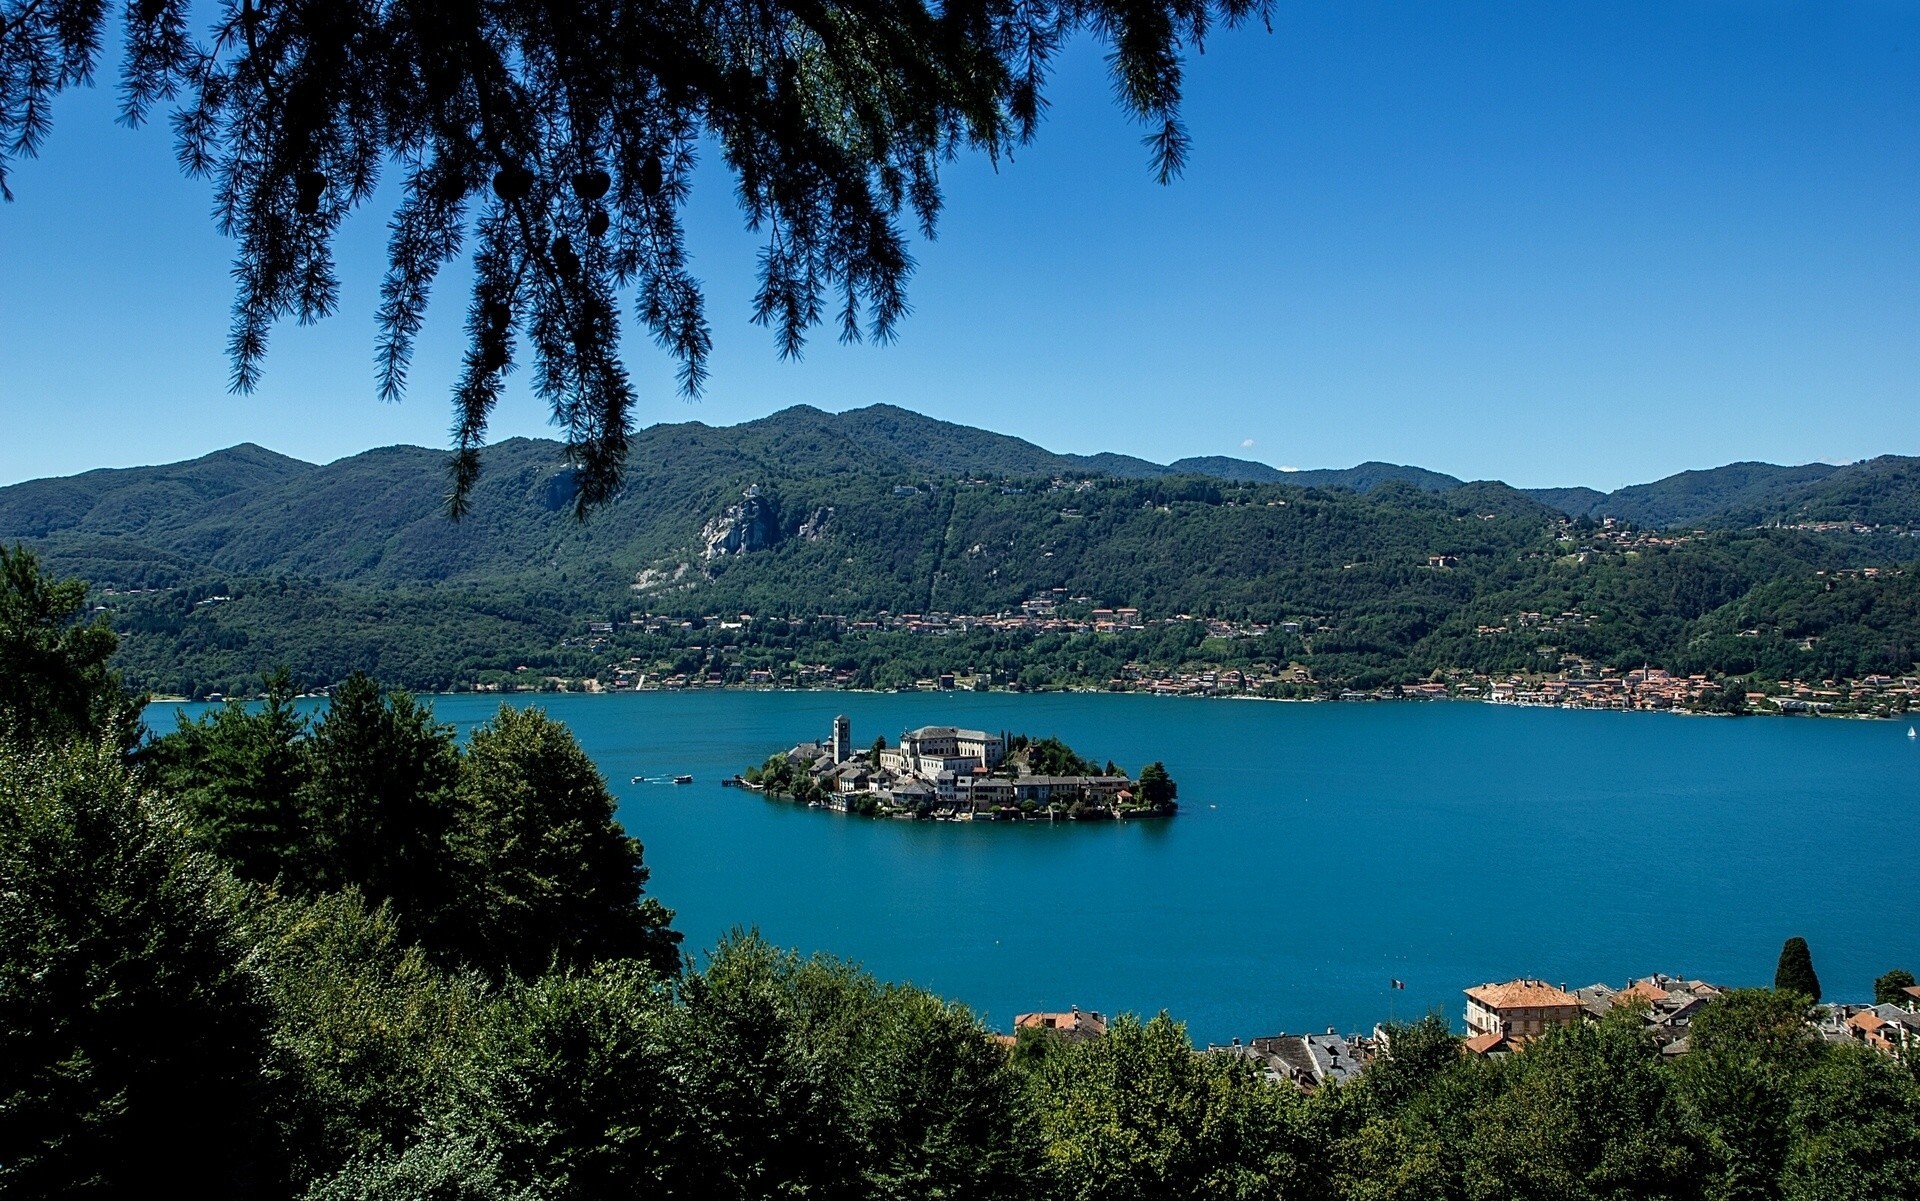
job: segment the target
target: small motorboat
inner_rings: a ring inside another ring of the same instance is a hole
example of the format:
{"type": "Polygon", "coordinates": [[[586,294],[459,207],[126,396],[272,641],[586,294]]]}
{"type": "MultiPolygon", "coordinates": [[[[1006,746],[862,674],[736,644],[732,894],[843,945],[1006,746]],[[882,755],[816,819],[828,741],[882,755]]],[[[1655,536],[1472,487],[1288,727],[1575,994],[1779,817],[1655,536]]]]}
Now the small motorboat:
{"type": "Polygon", "coordinates": [[[630,779],[630,783],[637,784],[646,782],[646,778],[642,775],[633,775],[630,779]]]}
{"type": "Polygon", "coordinates": [[[693,781],[693,776],[689,774],[682,774],[673,777],[673,783],[677,785],[691,784],[693,781]]]}

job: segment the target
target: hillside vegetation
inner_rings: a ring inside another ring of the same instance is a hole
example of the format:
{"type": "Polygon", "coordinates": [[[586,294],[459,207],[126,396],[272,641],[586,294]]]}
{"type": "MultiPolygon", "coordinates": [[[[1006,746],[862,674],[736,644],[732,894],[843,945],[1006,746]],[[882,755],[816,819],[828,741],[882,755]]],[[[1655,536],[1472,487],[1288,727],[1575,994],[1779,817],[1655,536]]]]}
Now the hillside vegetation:
{"type": "MultiPolygon", "coordinates": [[[[86,618],[82,590],[44,576],[29,553],[0,557],[0,1194],[28,1198],[132,1196],[173,1178],[218,1201],[667,1197],[860,1201],[1381,1201],[1408,1197],[1481,1201],[1883,1201],[1920,1196],[1920,1089],[1911,1058],[1824,1040],[1808,1021],[1821,987],[1804,940],[1790,939],[1774,988],[1725,991],[1692,1015],[1678,1057],[1654,1036],[1643,999],[1523,1042],[1507,1057],[1468,1056],[1442,1016],[1385,1027],[1365,1067],[1307,1088],[1226,1047],[1202,1053],[1170,1015],[998,1037],[964,1004],[736,932],[702,955],[685,955],[633,832],[620,825],[604,778],[565,728],[536,709],[505,706],[462,741],[416,698],[355,676],[307,717],[279,677],[263,705],[222,705],[158,738],[115,743],[138,708],[106,665],[113,634],[86,618]]],[[[1913,975],[1896,967],[1873,983],[1893,995],[1913,975]]]]}
{"type": "Polygon", "coordinates": [[[640,635],[628,625],[634,611],[690,618],[746,612],[788,624],[744,637],[765,667],[806,659],[869,668],[886,652],[941,671],[988,664],[1009,679],[1034,666],[1036,683],[1102,679],[1125,662],[1303,665],[1327,687],[1415,680],[1442,669],[1551,671],[1567,661],[1823,678],[1911,670],[1920,641],[1910,528],[1920,523],[1915,460],[1884,458],[1843,468],[1739,464],[1622,490],[1572,517],[1548,502],[1590,502],[1586,489],[1527,491],[1385,464],[1293,474],[1235,460],[1191,460],[1165,467],[1119,456],[1058,456],[1024,441],[881,406],[835,415],[800,407],[733,428],[662,424],[641,434],[628,493],[584,523],[574,519],[572,476],[556,443],[516,438],[488,449],[472,517],[448,521],[444,454],[393,446],[318,467],[245,445],[178,465],[97,472],[0,488],[0,542],[24,541],[62,573],[88,579],[125,639],[119,663],[142,686],[189,695],[245,687],[276,664],[317,685],[362,669],[417,688],[443,688],[516,673],[593,675],[612,652],[667,664],[712,635],[640,635]],[[1151,620],[1186,614],[1273,627],[1229,644],[1162,627],[1080,640],[969,635],[928,649],[862,644],[807,621],[819,614],[996,613],[1036,597],[1059,598],[1070,612],[1131,605],[1151,620]],[[1599,529],[1592,514],[1612,504],[1640,528],[1599,529]],[[589,621],[616,626],[612,646],[585,644],[589,621]],[[1876,529],[1760,528],[1840,522],[1876,529]],[[1650,534],[1678,512],[1684,525],[1669,537],[1650,534]]]}

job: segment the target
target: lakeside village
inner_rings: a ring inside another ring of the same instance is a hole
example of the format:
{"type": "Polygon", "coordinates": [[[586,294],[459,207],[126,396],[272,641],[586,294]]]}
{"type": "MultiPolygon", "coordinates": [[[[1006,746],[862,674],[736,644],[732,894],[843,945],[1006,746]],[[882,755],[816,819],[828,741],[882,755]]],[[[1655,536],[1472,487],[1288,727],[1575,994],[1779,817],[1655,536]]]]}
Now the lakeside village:
{"type": "Polygon", "coordinates": [[[1160,763],[1148,764],[1134,780],[1109,761],[1103,769],[1081,758],[1060,741],[946,726],[929,726],[904,732],[892,747],[881,736],[864,752],[855,752],[849,717],[836,716],[827,742],[803,742],[725,783],[823,809],[866,816],[945,821],[1082,821],[1171,817],[1177,810],[1177,786],[1160,763]]]}
{"type": "MultiPolygon", "coordinates": [[[[1702,981],[1656,973],[1627,982],[1619,988],[1599,983],[1576,989],[1527,978],[1466,988],[1464,1055],[1498,1057],[1523,1052],[1528,1043],[1556,1027],[1599,1022],[1618,1007],[1632,1006],[1663,1056],[1675,1057],[1687,1054],[1689,1025],[1699,1012],[1727,989],[1702,981]]],[[[1342,1034],[1330,1026],[1323,1033],[1275,1034],[1207,1046],[1206,1053],[1247,1059],[1273,1083],[1288,1083],[1309,1091],[1350,1081],[1391,1047],[1390,1027],[1377,1023],[1369,1034],[1342,1034]]],[[[1830,1003],[1813,1006],[1807,1025],[1824,1042],[1861,1044],[1888,1056],[1907,1061],[1920,1054],[1920,987],[1909,983],[1887,989],[1889,999],[1876,1003],[1830,1003]]],[[[996,1036],[1003,1045],[1016,1046],[1025,1039],[1049,1037],[1069,1042],[1104,1037],[1109,1021],[1101,1012],[1076,1008],[1067,1011],[1017,1014],[1012,1034],[996,1036]]]]}
{"type": "MultiPolygon", "coordinates": [[[[1741,684],[1704,674],[1679,675],[1651,666],[1622,671],[1562,653],[1557,671],[1495,675],[1446,669],[1424,682],[1361,690],[1331,688],[1300,662],[1262,667],[1170,670],[1127,661],[1112,678],[1079,689],[1173,696],[1305,700],[1475,700],[1526,706],[1649,711],[1901,717],[1920,707],[1920,675],[1873,674],[1860,679],[1745,681],[1741,684]]],[[[728,688],[842,690],[857,687],[853,670],[816,662],[779,670],[726,662],[758,620],[803,624],[841,636],[884,633],[936,638],[980,631],[1035,634],[1114,634],[1199,625],[1205,638],[1237,643],[1276,633],[1309,638],[1332,630],[1314,618],[1268,623],[1207,618],[1184,614],[1149,620],[1134,608],[1093,609],[1086,615],[1062,616],[1059,606],[1088,600],[1058,593],[1027,600],[1018,609],[989,615],[882,612],[867,620],[831,614],[771,619],[745,614],[685,619],[635,611],[624,627],[636,632],[689,636],[712,630],[713,644],[689,645],[686,653],[710,658],[704,671],[661,672],[636,658],[608,664],[595,678],[536,677],[522,666],[515,682],[478,685],[479,691],[641,691],[728,688]]],[[[1520,612],[1499,625],[1477,627],[1478,637],[1497,637],[1513,631],[1549,632],[1589,625],[1591,617],[1580,613],[1520,612]]],[[[1025,684],[984,672],[955,671],[913,682],[919,691],[1027,691],[1025,684]]],[[[614,622],[589,622],[586,634],[562,644],[609,650],[617,630],[614,622]]]]}

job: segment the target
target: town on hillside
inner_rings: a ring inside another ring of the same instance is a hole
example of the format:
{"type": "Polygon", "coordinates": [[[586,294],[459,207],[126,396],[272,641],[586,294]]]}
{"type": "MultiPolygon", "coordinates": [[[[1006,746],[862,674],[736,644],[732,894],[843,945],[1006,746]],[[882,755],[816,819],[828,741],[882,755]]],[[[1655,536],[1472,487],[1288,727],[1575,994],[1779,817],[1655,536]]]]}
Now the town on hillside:
{"type": "Polygon", "coordinates": [[[816,807],[863,815],[952,821],[1113,820],[1171,816],[1177,809],[1177,786],[1158,761],[1143,768],[1137,780],[1108,761],[1104,768],[1081,758],[1060,740],[947,726],[928,726],[904,732],[892,746],[881,736],[865,751],[856,751],[849,717],[836,716],[827,741],[802,742],[728,782],[816,807]]]}
{"type": "MultiPolygon", "coordinates": [[[[1704,1007],[1730,990],[1701,980],[1657,973],[1615,987],[1599,982],[1576,990],[1529,977],[1465,988],[1466,1037],[1461,1043],[1461,1054],[1496,1058],[1517,1053],[1555,1028],[1602,1021],[1618,1008],[1633,1012],[1663,1056],[1671,1058],[1687,1054],[1689,1025],[1704,1007]]],[[[1333,1026],[1320,1033],[1280,1033],[1207,1045],[1206,1053],[1250,1061],[1272,1083],[1287,1083],[1309,1091],[1350,1081],[1391,1048],[1393,1027],[1383,1022],[1367,1033],[1341,1033],[1333,1026]]],[[[1876,1003],[1817,1003],[1806,1018],[1810,1036],[1833,1044],[1857,1044],[1908,1063],[1920,1054],[1920,989],[1904,971],[1876,984],[1876,1003]]],[[[1110,1024],[1106,1014],[1074,1007],[1067,1011],[1017,1014],[1012,1033],[996,1036],[1007,1047],[1040,1037],[1069,1042],[1104,1037],[1110,1024]]]]}
{"type": "MultiPolygon", "coordinates": [[[[620,638],[650,637],[680,644],[667,670],[645,655],[607,662],[594,678],[543,677],[522,669],[516,682],[476,685],[480,691],[669,691],[721,688],[851,689],[865,686],[857,668],[812,659],[804,648],[774,656],[761,642],[780,642],[799,630],[820,649],[844,649],[870,639],[901,638],[960,648],[973,636],[1148,638],[1166,635],[1219,648],[1220,662],[1177,665],[1130,658],[1072,688],[1169,696],[1351,701],[1467,699],[1528,706],[1624,710],[1902,718],[1920,704],[1920,674],[1868,673],[1858,678],[1734,677],[1707,672],[1678,673],[1655,666],[1614,667],[1574,653],[1558,644],[1594,624],[1594,616],[1577,608],[1557,613],[1520,610],[1472,630],[1475,640],[1521,639],[1538,644],[1535,666],[1523,671],[1489,672],[1460,667],[1440,667],[1423,680],[1357,688],[1321,676],[1310,663],[1314,641],[1341,633],[1330,617],[1309,615],[1271,622],[1182,614],[1148,618],[1135,608],[1089,608],[1090,598],[1057,589],[999,613],[881,612],[865,617],[823,613],[807,616],[711,615],[696,619],[635,611],[624,622],[595,621],[560,645],[599,654],[614,650],[620,638]],[[1263,658],[1263,643],[1276,636],[1301,655],[1263,658]]],[[[912,682],[921,691],[1029,691],[1020,674],[969,664],[966,651],[955,648],[948,668],[912,682]]],[[[1880,568],[1835,570],[1831,575],[1877,580],[1880,568]]],[[[1758,637],[1759,631],[1742,628],[1735,638],[1758,637]]],[[[1811,650],[1818,638],[1807,636],[1800,649],[1811,650]]]]}

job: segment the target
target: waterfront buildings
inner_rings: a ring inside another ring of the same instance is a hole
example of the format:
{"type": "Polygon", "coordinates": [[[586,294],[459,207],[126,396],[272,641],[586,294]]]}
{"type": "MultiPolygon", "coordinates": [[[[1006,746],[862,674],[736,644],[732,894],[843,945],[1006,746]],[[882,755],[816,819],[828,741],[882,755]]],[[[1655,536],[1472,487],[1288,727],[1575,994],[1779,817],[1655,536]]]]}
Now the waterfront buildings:
{"type": "Polygon", "coordinates": [[[1467,989],[1466,1023],[1469,1033],[1469,1048],[1482,1053],[1491,1052],[1498,1043],[1508,1043],[1538,1036],[1557,1026],[1570,1025],[1580,1020],[1582,1001],[1564,989],[1536,979],[1517,979],[1503,983],[1487,983],[1467,989]],[[1475,1047],[1474,1042],[1481,1042],[1485,1050],[1475,1047]]]}

